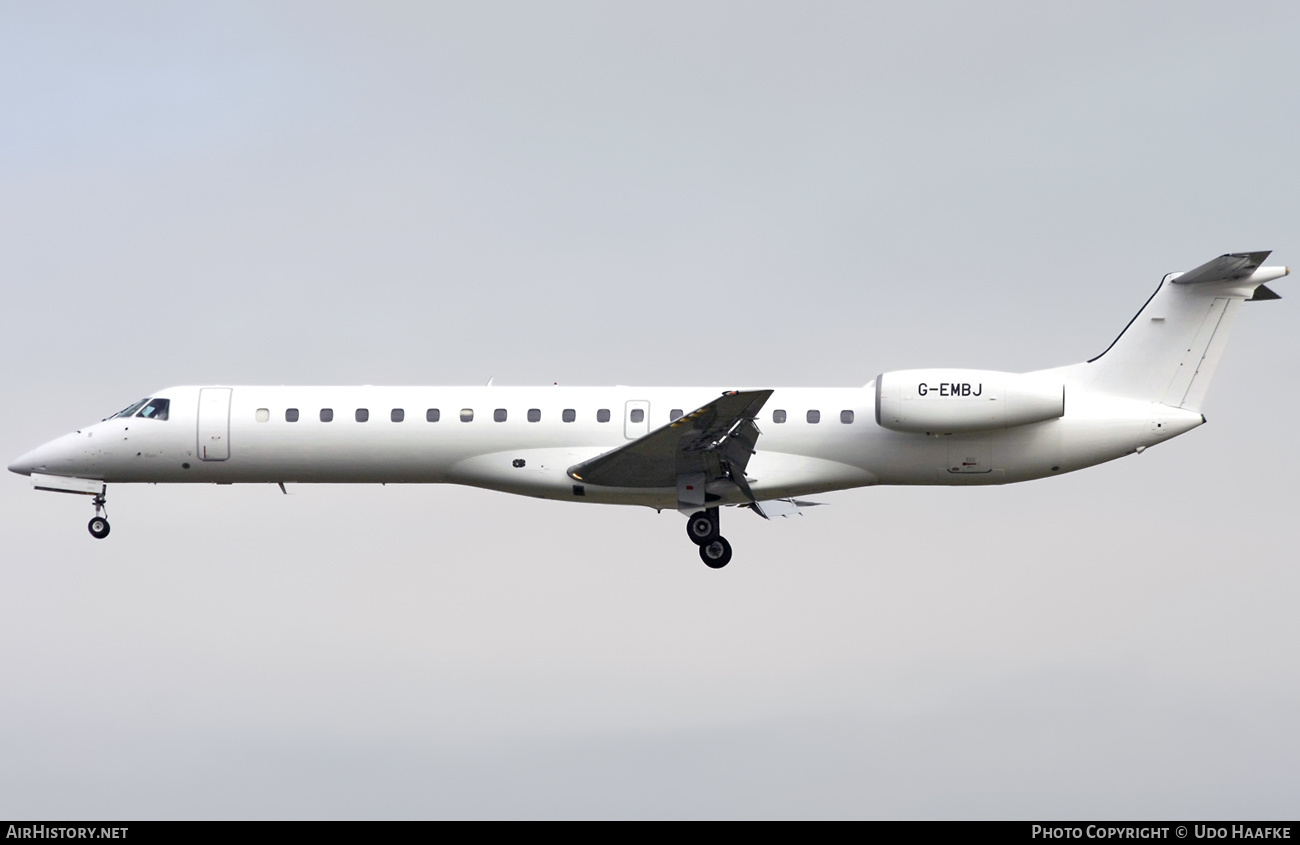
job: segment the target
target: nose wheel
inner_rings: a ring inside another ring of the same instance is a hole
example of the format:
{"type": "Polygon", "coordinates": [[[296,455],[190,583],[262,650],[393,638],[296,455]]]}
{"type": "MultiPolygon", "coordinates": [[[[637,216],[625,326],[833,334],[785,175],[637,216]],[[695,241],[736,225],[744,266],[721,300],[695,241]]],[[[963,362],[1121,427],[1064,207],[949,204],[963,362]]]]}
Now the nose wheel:
{"type": "Polygon", "coordinates": [[[102,494],[94,496],[92,500],[95,510],[95,515],[88,524],[89,533],[97,539],[104,539],[110,533],[110,526],[106,516],[106,497],[102,494]]]}
{"type": "Polygon", "coordinates": [[[698,546],[701,559],[709,568],[719,569],[727,565],[733,555],[730,543],[719,534],[719,515],[718,508],[714,507],[688,515],[687,523],[687,535],[698,546]]]}

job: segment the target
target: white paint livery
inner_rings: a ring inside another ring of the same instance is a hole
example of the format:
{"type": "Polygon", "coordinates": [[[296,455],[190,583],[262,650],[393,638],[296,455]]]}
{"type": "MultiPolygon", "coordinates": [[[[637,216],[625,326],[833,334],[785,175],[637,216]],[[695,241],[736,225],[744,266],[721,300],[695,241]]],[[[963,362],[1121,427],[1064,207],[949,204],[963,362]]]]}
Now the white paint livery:
{"type": "Polygon", "coordinates": [[[1069,472],[1143,450],[1202,424],[1201,404],[1242,302],[1279,298],[1263,284],[1288,274],[1287,267],[1260,267],[1268,252],[1226,254],[1184,274],[1170,274],[1106,352],[1083,364],[1024,374],[951,368],[888,372],[863,387],[723,390],[717,388],[184,386],[165,389],[105,420],[61,437],[17,459],[8,469],[32,477],[37,489],[93,495],[92,535],[103,538],[109,530],[104,511],[107,483],[443,483],[466,485],[541,498],[681,510],[704,562],[717,569],[730,561],[731,546],[719,533],[719,507],[746,506],[765,518],[794,513],[808,504],[797,497],[862,486],[1002,484],[1069,472]]]}

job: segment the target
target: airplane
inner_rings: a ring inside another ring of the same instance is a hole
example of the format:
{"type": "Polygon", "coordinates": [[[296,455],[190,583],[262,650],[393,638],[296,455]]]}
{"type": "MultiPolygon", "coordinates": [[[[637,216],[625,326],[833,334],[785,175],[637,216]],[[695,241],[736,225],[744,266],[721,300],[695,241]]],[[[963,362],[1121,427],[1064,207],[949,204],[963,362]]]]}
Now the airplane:
{"type": "Polygon", "coordinates": [[[1019,374],[970,369],[933,368],[885,372],[862,387],[723,390],[693,387],[590,387],[182,386],[160,390],[101,421],[44,444],[8,465],[11,471],[31,477],[35,489],[92,496],[94,512],[88,531],[97,539],[108,537],[107,485],[121,483],[276,483],[400,483],[449,483],[555,500],[674,509],[687,516],[687,533],[706,566],[720,569],[732,559],[732,546],[720,533],[720,508],[748,508],[765,519],[792,515],[815,504],[801,497],[873,485],[981,485],[1010,483],[1064,474],[1144,450],[1203,424],[1202,404],[1241,303],[1279,299],[1266,284],[1289,274],[1289,267],[1262,266],[1270,251],[1225,254],[1187,272],[1166,274],[1144,306],[1103,353],[1080,364],[1019,374]]]}

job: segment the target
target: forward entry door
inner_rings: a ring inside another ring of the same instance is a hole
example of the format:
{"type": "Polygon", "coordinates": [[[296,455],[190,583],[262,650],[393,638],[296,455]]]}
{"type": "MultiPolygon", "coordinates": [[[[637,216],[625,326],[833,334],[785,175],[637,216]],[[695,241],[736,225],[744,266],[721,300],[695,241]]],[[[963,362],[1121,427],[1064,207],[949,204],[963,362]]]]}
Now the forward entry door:
{"type": "Polygon", "coordinates": [[[230,409],[232,388],[202,388],[199,397],[197,433],[197,454],[204,461],[217,461],[226,460],[229,456],[229,429],[230,409]]]}

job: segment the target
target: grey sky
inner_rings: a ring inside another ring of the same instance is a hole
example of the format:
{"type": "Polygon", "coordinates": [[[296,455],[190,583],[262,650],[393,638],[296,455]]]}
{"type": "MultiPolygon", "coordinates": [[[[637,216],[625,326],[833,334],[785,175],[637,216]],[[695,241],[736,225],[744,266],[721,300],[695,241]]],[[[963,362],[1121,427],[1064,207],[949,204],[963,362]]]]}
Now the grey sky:
{"type": "MultiPolygon", "coordinates": [[[[0,268],[6,460],[166,385],[196,383],[561,384],[859,385],[885,370],[937,364],[1023,371],[1083,360],[1105,349],[1161,278],[1226,251],[1275,249],[1277,263],[1300,264],[1295,92],[1300,10],[1287,3],[891,4],[338,4],[0,4],[0,268]]],[[[1246,306],[1210,397],[1208,426],[1139,456],[1058,479],[996,489],[874,489],[822,497],[833,505],[778,524],[727,511],[736,560],[722,573],[701,566],[675,514],[527,500],[451,487],[132,487],[110,489],[111,538],[91,540],[83,498],[36,493],[16,474],[0,483],[0,817],[1032,817],[1295,818],[1300,809],[1300,700],[1294,420],[1299,288],[1285,279],[1280,303],[1246,306]]]]}

